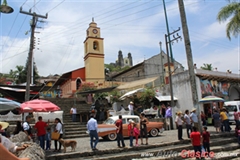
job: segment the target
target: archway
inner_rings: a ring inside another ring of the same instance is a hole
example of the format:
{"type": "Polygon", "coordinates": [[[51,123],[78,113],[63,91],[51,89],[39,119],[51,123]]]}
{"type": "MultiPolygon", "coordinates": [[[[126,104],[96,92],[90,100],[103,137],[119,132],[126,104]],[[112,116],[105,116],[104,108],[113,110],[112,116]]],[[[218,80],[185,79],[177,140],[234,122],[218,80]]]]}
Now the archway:
{"type": "Polygon", "coordinates": [[[81,84],[82,82],[80,78],[77,78],[76,83],[76,90],[80,89],[81,84]]]}
{"type": "Polygon", "coordinates": [[[240,87],[235,85],[231,85],[229,88],[229,100],[232,101],[236,100],[240,100],[240,87]]]}

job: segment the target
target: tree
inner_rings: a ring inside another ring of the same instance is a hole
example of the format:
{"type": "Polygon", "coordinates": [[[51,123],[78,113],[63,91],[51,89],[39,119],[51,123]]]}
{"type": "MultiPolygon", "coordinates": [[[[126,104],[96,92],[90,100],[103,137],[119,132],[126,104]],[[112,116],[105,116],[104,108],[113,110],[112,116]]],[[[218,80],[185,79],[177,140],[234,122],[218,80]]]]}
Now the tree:
{"type": "Polygon", "coordinates": [[[224,22],[228,20],[229,18],[229,22],[227,23],[226,30],[226,34],[229,40],[231,40],[231,36],[233,36],[237,37],[240,32],[240,3],[235,0],[229,0],[229,4],[222,8],[221,9],[218,14],[217,16],[217,20],[220,22],[224,22]]]}
{"type": "Polygon", "coordinates": [[[201,65],[201,69],[205,70],[209,70],[212,71],[213,69],[212,64],[206,64],[204,63],[202,67],[201,65]]]}
{"type": "MultiPolygon", "coordinates": [[[[27,78],[27,65],[28,67],[27,62],[25,67],[20,65],[18,65],[16,66],[16,70],[12,70],[11,68],[9,75],[10,73],[10,77],[14,79],[15,83],[18,84],[25,83],[27,78]]],[[[34,70],[33,74],[34,80],[34,84],[36,84],[36,78],[37,80],[40,76],[38,74],[37,68],[35,63],[35,61],[33,66],[34,68],[33,72],[34,70]]]]}

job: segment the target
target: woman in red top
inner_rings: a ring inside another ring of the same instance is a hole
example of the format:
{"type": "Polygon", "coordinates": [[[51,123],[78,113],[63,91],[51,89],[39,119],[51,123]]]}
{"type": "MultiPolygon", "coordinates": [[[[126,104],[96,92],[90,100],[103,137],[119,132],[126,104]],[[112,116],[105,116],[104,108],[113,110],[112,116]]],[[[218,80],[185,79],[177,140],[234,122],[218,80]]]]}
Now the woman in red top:
{"type": "Polygon", "coordinates": [[[201,136],[200,132],[198,132],[196,127],[194,126],[193,125],[193,130],[190,135],[191,140],[195,153],[195,157],[197,158],[201,158],[201,136]]]}
{"type": "Polygon", "coordinates": [[[47,123],[42,121],[42,117],[40,115],[38,118],[39,121],[35,124],[36,131],[37,129],[37,134],[40,144],[41,148],[44,149],[45,145],[45,139],[46,131],[47,123]]]}

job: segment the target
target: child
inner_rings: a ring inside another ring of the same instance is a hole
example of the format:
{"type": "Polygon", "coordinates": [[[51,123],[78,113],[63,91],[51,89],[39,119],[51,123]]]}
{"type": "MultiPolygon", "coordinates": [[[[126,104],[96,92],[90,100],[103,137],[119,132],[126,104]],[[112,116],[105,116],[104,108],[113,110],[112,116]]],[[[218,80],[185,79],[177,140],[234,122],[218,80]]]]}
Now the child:
{"type": "Polygon", "coordinates": [[[136,140],[136,145],[134,146],[138,146],[138,137],[140,133],[139,129],[138,128],[136,123],[135,122],[133,126],[134,128],[134,133],[136,140]]]}
{"type": "Polygon", "coordinates": [[[205,126],[204,125],[203,130],[204,130],[202,134],[203,142],[203,146],[206,152],[209,153],[210,153],[210,142],[209,144],[210,140],[210,134],[207,130],[207,127],[205,126]]]}
{"type": "Polygon", "coordinates": [[[51,129],[49,128],[47,128],[46,139],[46,150],[50,150],[51,148],[51,129]]]}
{"type": "Polygon", "coordinates": [[[129,121],[128,128],[128,133],[130,140],[130,147],[133,147],[133,134],[134,136],[133,131],[133,126],[134,122],[131,118],[129,121]]]}

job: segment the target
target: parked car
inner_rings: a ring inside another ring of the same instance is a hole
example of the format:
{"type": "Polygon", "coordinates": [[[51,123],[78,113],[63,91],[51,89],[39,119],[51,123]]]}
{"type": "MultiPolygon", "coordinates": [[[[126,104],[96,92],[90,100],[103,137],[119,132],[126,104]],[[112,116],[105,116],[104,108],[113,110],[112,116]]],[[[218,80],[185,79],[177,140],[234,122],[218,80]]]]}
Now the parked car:
{"type": "Polygon", "coordinates": [[[240,112],[240,101],[226,101],[228,102],[224,102],[224,107],[228,110],[229,114],[229,122],[231,123],[235,123],[234,117],[233,113],[234,115],[234,109],[237,109],[237,112],[240,112]]]}
{"type": "MultiPolygon", "coordinates": [[[[115,121],[119,119],[118,116],[113,116],[111,117],[110,117],[105,121],[101,124],[98,125],[98,135],[104,139],[105,139],[112,140],[110,141],[116,140],[117,136],[116,134],[116,130],[115,121]]],[[[162,133],[164,129],[163,128],[163,122],[149,122],[147,125],[148,132],[150,136],[155,137],[159,135],[159,133],[162,133]]],[[[140,120],[139,116],[133,115],[122,115],[123,129],[123,135],[124,137],[128,137],[128,122],[131,118],[135,123],[137,123],[138,128],[140,128],[140,120]]]]}

